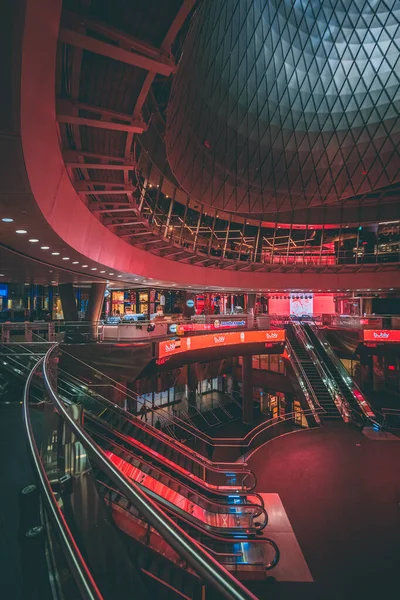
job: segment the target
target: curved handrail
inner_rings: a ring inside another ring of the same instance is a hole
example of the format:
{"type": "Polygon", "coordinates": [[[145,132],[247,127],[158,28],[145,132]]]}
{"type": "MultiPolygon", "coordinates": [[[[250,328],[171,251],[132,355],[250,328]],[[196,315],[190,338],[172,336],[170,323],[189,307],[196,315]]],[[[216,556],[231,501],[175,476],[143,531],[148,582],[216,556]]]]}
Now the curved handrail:
{"type": "Polygon", "coordinates": [[[45,387],[54,405],[62,418],[72,430],[76,437],[82,444],[91,460],[102,470],[149,522],[171,546],[204,580],[220,593],[221,597],[231,600],[257,600],[255,596],[236,579],[196,542],[188,535],[169,517],[158,507],[156,503],[145,494],[136,483],[130,480],[117,469],[92,439],[67,411],[63,403],[55,392],[50,381],[48,364],[50,356],[59,344],[55,344],[48,350],[43,363],[43,371],[45,387]]]}
{"type": "MultiPolygon", "coordinates": [[[[211,532],[206,532],[206,536],[211,539],[220,544],[244,542],[256,545],[270,545],[274,550],[274,557],[270,562],[262,566],[267,570],[269,570],[276,566],[280,558],[280,551],[278,546],[271,538],[253,538],[249,539],[233,537],[222,537],[211,532]]],[[[208,546],[203,542],[198,542],[200,546],[204,548],[209,553],[220,558],[227,557],[239,557],[243,556],[243,551],[233,552],[220,552],[213,549],[208,546]]],[[[117,491],[108,484],[101,481],[101,485],[105,488],[111,491],[117,491]]],[[[123,506],[118,507],[125,513],[132,515],[130,508],[123,506]]],[[[197,525],[190,523],[190,526],[198,531],[202,534],[201,528],[197,525]]],[[[164,510],[169,513],[174,514],[171,508],[165,507],[164,510]]],[[[141,519],[141,515],[134,515],[136,518],[141,519]]],[[[249,565],[259,563],[245,563],[249,565]]]]}
{"type": "MultiPolygon", "coordinates": [[[[217,514],[217,513],[232,514],[233,509],[234,511],[251,515],[254,520],[263,515],[264,519],[261,525],[254,527],[254,531],[263,529],[268,524],[268,515],[264,507],[250,502],[244,502],[237,505],[233,505],[225,503],[219,503],[206,498],[190,489],[187,485],[182,483],[165,473],[160,469],[141,459],[128,448],[101,434],[95,433],[94,439],[99,438],[112,445],[113,448],[117,448],[123,452],[125,456],[121,457],[118,453],[117,457],[131,464],[125,457],[127,455],[138,462],[151,467],[151,472],[149,473],[153,478],[153,472],[157,473],[167,481],[163,482],[159,477],[157,481],[162,483],[172,490],[180,492],[182,486],[188,493],[187,498],[191,495],[190,502],[195,503],[204,508],[210,513],[217,514]],[[215,506],[205,508],[204,504],[215,506]]],[[[150,490],[146,493],[155,494],[160,497],[159,502],[163,503],[165,501],[170,501],[158,492],[153,492],[145,483],[138,483],[142,488],[150,490]]],[[[220,527],[205,523],[205,529],[214,528],[220,527]]],[[[241,494],[235,492],[235,496],[242,496],[246,499],[249,494],[241,494]]],[[[186,511],[177,506],[175,508],[178,512],[182,510],[186,511]]],[[[134,465],[140,472],[142,467],[134,465]]]]}
{"type": "MultiPolygon", "coordinates": [[[[164,443],[172,447],[178,448],[180,452],[184,454],[189,458],[202,465],[206,465],[210,470],[224,472],[228,468],[229,472],[236,469],[239,473],[246,469],[247,463],[240,464],[233,462],[226,462],[220,461],[214,462],[193,450],[188,451],[188,447],[177,440],[173,440],[170,436],[166,434],[138,418],[118,405],[96,392],[96,400],[103,404],[112,411],[119,414],[123,417],[142,429],[147,431],[164,443]]],[[[175,425],[191,434],[195,430],[186,422],[177,417],[170,418],[171,425],[175,425]]],[[[99,373],[104,377],[114,382],[122,388],[123,386],[111,378],[86,363],[80,359],[76,359],[81,363],[91,368],[99,373]]],[[[202,439],[210,436],[196,430],[197,436],[202,439]]],[[[149,407],[149,411],[157,414],[160,409],[154,409],[149,407]]],[[[79,381],[76,377],[68,373],[68,376],[77,381],[79,381]]],[[[136,401],[135,394],[130,397],[136,401]]],[[[66,352],[63,348],[61,352],[66,352]]],[[[68,353],[69,356],[74,357],[68,353]]]]}
{"type": "MultiPolygon", "coordinates": [[[[122,384],[81,359],[74,356],[63,348],[61,351],[68,356],[87,367],[98,374],[102,377],[111,382],[116,389],[122,391],[129,398],[147,407],[148,411],[154,413],[158,418],[159,414],[166,415],[171,425],[177,425],[182,429],[204,441],[203,436],[200,431],[192,427],[185,421],[176,416],[171,417],[169,413],[161,408],[154,409],[152,406],[148,406],[145,402],[140,402],[139,395],[132,391],[122,384]]],[[[207,458],[193,450],[190,450],[190,458],[194,454],[197,458],[197,462],[208,465],[213,465],[214,469],[219,468],[214,465],[229,466],[230,470],[235,469],[238,471],[245,469],[247,465],[244,463],[240,466],[236,463],[219,461],[215,462],[211,461],[207,458]]],[[[181,443],[177,440],[172,441],[171,437],[147,424],[147,428],[151,428],[151,433],[157,436],[159,434],[164,436],[167,443],[172,443],[182,451],[187,453],[187,446],[181,443]]],[[[128,411],[126,411],[121,407],[113,403],[96,392],[99,399],[109,406],[110,409],[120,413],[129,418],[135,417],[128,411]]],[[[73,375],[68,374],[71,378],[76,379],[73,375]]]]}
{"type": "MultiPolygon", "coordinates": [[[[213,462],[194,451],[177,440],[173,440],[170,436],[157,429],[151,425],[133,415],[118,405],[96,393],[96,398],[102,404],[112,411],[120,415],[126,420],[130,422],[136,427],[141,429],[170,447],[178,450],[189,459],[211,471],[220,473],[231,472],[236,469],[238,473],[246,473],[247,463],[240,465],[234,462],[213,462]]],[[[250,470],[248,474],[253,474],[250,470]]]]}
{"type": "Polygon", "coordinates": [[[25,384],[23,400],[23,421],[33,465],[41,491],[41,495],[51,518],[57,529],[60,541],[65,553],[66,558],[76,583],[82,594],[82,597],[88,600],[102,600],[103,597],[99,590],[77,545],[59,506],[55,498],[44,467],[43,466],[35,440],[29,414],[29,392],[32,379],[39,366],[45,361],[44,355],[35,365],[28,376],[25,384]]]}

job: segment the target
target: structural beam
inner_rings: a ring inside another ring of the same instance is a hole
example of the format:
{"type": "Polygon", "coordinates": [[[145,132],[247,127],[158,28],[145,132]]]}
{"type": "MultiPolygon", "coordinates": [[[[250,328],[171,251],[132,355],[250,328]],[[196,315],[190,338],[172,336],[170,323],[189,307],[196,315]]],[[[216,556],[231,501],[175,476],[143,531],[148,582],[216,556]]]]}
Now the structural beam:
{"type": "MultiPolygon", "coordinates": [[[[119,223],[115,223],[115,217],[114,219],[110,218],[103,220],[103,224],[106,225],[111,225],[115,227],[128,226],[138,226],[145,227],[145,225],[139,221],[131,221],[119,223]]],[[[119,219],[120,219],[124,217],[119,217],[119,219]]]]}
{"type": "MultiPolygon", "coordinates": [[[[130,188],[125,189],[124,187],[124,189],[114,190],[77,190],[79,195],[113,195],[128,194],[132,194],[133,190],[130,188]]],[[[102,202],[106,202],[108,201],[104,201],[102,202]]]]}
{"type": "MultiPolygon", "coordinates": [[[[124,182],[109,182],[98,180],[92,180],[88,181],[82,180],[74,180],[74,186],[77,191],[82,191],[87,190],[89,185],[102,186],[104,187],[104,190],[112,190],[119,186],[125,188],[126,186],[124,182]]],[[[135,191],[135,187],[134,189],[133,186],[131,191],[135,191]]]]}
{"type": "Polygon", "coordinates": [[[118,123],[108,120],[109,121],[104,120],[94,119],[65,114],[57,114],[57,121],[60,123],[64,123],[74,125],[85,125],[91,127],[103,129],[119,131],[131,133],[143,133],[146,129],[146,125],[141,121],[131,125],[118,123]]]}
{"type": "MultiPolygon", "coordinates": [[[[60,114],[71,115],[76,115],[78,110],[92,114],[101,120],[115,120],[118,122],[125,122],[129,125],[136,125],[142,123],[141,118],[135,118],[128,114],[119,112],[112,109],[101,107],[70,99],[70,98],[59,97],[56,102],[56,112],[60,114]]],[[[79,149],[80,154],[84,154],[86,153],[79,149]]],[[[88,154],[92,155],[94,154],[88,151],[88,154]]],[[[115,157],[117,161],[119,157],[115,157]]]]}
{"type": "MultiPolygon", "coordinates": [[[[138,53],[162,62],[174,66],[168,54],[151,44],[142,40],[140,40],[125,32],[115,28],[108,24],[103,22],[71,11],[65,10],[62,16],[62,26],[67,29],[79,30],[79,26],[83,26],[88,29],[99,33],[117,43],[120,47],[138,52],[138,53]]],[[[194,4],[194,0],[190,1],[194,4]]]]}
{"type": "Polygon", "coordinates": [[[91,212],[96,213],[108,213],[108,212],[112,213],[131,212],[136,212],[136,207],[131,207],[129,208],[105,208],[99,209],[97,208],[92,210],[91,212]]]}
{"type": "Polygon", "coordinates": [[[113,44],[104,42],[70,29],[60,28],[59,33],[59,39],[63,42],[75,47],[89,51],[123,63],[162,75],[168,77],[174,70],[175,66],[172,61],[159,58],[158,60],[138,53],[137,51],[124,49],[113,44]]]}

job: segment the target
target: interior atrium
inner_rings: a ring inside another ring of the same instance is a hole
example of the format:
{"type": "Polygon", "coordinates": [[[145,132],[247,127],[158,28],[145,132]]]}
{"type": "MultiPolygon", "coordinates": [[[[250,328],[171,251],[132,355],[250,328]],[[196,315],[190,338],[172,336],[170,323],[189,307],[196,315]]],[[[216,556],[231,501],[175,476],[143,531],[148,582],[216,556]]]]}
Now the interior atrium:
{"type": "Polygon", "coordinates": [[[0,497],[0,598],[16,600],[113,600],[122,597],[152,600],[157,593],[167,600],[346,600],[396,597],[399,592],[400,420],[400,0],[18,0],[3,2],[1,23],[0,106],[0,439],[4,476],[0,497]]]}

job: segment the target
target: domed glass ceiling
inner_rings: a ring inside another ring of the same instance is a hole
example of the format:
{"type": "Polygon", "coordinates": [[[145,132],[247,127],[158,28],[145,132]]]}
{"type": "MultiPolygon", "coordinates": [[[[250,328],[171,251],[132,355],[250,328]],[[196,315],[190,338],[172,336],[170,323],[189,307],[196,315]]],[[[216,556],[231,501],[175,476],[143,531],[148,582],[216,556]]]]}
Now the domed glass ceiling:
{"type": "Polygon", "coordinates": [[[291,211],[301,220],[301,213],[306,208],[336,203],[351,204],[353,197],[399,182],[400,34],[400,0],[218,0],[203,0],[185,42],[170,98],[167,120],[166,145],[170,166],[183,188],[201,202],[219,209],[268,218],[268,214],[291,211]]]}

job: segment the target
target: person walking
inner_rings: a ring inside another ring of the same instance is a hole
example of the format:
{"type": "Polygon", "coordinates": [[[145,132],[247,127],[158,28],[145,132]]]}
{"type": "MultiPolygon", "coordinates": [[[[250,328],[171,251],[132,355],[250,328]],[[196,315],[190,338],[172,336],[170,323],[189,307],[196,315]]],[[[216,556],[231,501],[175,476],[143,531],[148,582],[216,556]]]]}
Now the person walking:
{"type": "Polygon", "coordinates": [[[147,411],[145,405],[146,404],[142,404],[142,405],[139,412],[140,416],[140,419],[142,420],[144,419],[147,423],[147,411]]]}

